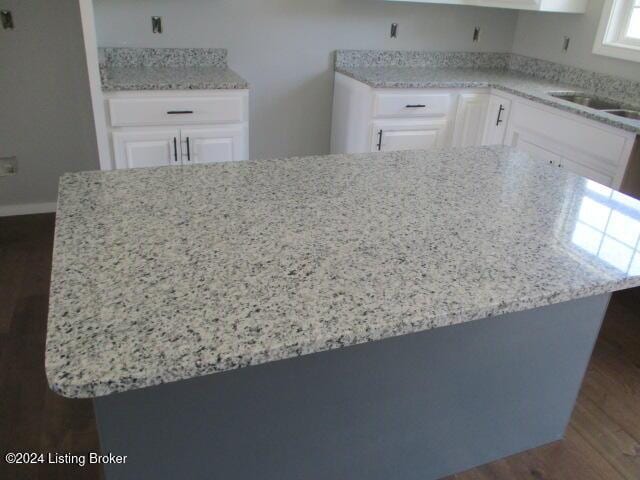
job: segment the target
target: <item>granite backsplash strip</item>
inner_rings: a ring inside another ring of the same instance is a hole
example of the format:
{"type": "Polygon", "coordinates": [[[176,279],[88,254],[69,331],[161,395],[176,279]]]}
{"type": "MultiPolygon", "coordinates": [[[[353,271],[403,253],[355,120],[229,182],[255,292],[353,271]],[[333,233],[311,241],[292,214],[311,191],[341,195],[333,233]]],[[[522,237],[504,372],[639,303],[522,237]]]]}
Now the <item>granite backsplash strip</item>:
{"type": "Polygon", "coordinates": [[[418,51],[392,51],[370,50],[337,50],[336,55],[336,67],[369,67],[386,66],[409,67],[422,67],[433,68],[437,67],[456,68],[481,68],[506,69],[508,62],[508,54],[491,52],[487,53],[481,52],[440,52],[418,51]]]}
{"type": "Polygon", "coordinates": [[[503,70],[521,74],[543,80],[565,84],[594,93],[599,96],[619,100],[627,104],[640,105],[640,82],[586,70],[553,62],[511,53],[491,52],[445,52],[409,51],[351,50],[338,50],[336,54],[336,68],[364,67],[383,67],[462,68],[503,70]]]}
{"type": "Polygon", "coordinates": [[[593,93],[599,96],[615,99],[624,102],[625,104],[640,105],[640,82],[626,79],[606,74],[594,72],[575,67],[516,54],[510,54],[508,64],[508,70],[536,78],[575,86],[593,93]]]}
{"type": "Polygon", "coordinates": [[[210,67],[227,68],[227,49],[218,48],[212,49],[196,48],[113,48],[99,48],[100,63],[106,67],[111,68],[134,67],[210,67]]]}

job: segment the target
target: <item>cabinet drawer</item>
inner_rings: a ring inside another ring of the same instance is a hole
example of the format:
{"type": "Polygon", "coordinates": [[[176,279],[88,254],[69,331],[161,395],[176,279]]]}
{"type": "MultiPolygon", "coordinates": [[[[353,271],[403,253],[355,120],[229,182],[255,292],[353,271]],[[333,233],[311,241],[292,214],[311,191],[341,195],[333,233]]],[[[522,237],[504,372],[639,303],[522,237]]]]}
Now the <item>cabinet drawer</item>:
{"type": "Polygon", "coordinates": [[[111,125],[115,127],[126,126],[191,124],[206,124],[239,123],[245,121],[245,97],[241,95],[220,95],[222,96],[202,97],[181,96],[161,98],[146,98],[142,97],[112,98],[108,100],[108,108],[110,115],[111,125]]]}
{"type": "Polygon", "coordinates": [[[374,116],[379,117],[414,117],[445,116],[450,112],[451,104],[451,95],[447,93],[421,93],[417,92],[399,93],[389,93],[379,92],[374,94],[374,116]]]}

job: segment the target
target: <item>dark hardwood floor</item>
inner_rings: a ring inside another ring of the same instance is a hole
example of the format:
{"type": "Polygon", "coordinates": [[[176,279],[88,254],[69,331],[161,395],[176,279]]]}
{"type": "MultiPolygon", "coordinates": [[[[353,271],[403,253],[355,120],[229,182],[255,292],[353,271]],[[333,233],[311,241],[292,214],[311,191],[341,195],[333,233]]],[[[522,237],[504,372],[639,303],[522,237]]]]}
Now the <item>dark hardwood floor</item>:
{"type": "MultiPolygon", "coordinates": [[[[5,452],[84,453],[100,450],[91,401],[71,401],[57,396],[48,389],[44,371],[44,352],[54,219],[53,215],[0,218],[0,455],[0,479],[101,479],[103,473],[96,467],[41,465],[8,466],[4,460],[5,452]]],[[[637,291],[626,291],[614,295],[573,415],[565,440],[523,453],[453,476],[449,480],[504,480],[521,479],[544,480],[639,480],[640,475],[640,296],[637,291]]]]}

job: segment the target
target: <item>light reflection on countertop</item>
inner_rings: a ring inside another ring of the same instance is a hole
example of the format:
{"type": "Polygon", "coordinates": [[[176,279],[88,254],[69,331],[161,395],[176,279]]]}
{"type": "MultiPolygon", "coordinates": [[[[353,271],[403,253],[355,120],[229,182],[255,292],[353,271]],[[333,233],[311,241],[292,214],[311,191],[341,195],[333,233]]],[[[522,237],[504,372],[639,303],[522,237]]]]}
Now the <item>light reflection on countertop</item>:
{"type": "Polygon", "coordinates": [[[571,241],[587,253],[597,257],[621,272],[631,276],[640,275],[640,201],[590,180],[585,180],[584,195],[580,201],[571,241]]]}

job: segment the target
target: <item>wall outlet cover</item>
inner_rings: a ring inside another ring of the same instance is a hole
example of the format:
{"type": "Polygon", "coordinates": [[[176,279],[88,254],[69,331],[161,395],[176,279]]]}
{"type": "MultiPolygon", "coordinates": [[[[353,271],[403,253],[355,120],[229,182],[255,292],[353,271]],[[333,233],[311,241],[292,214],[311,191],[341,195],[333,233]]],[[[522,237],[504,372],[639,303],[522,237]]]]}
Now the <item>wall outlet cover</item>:
{"type": "Polygon", "coordinates": [[[16,174],[18,170],[18,164],[17,157],[13,156],[14,157],[0,157],[0,176],[7,176],[16,174]]]}

